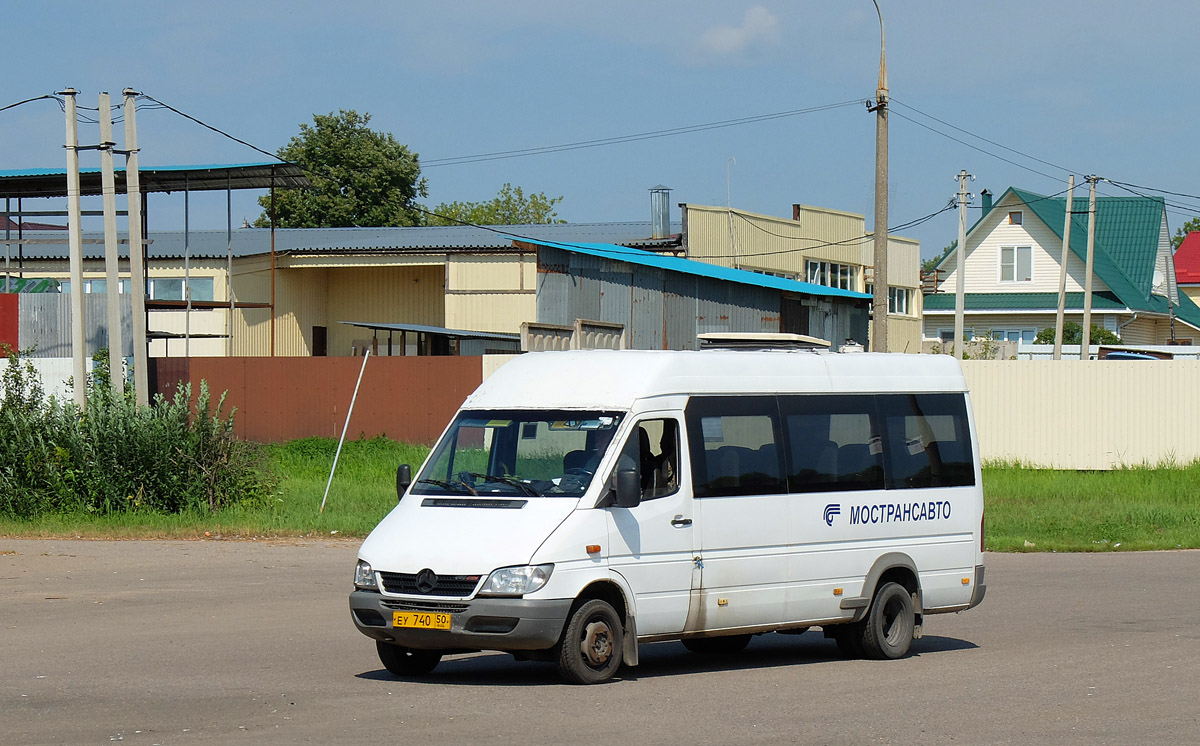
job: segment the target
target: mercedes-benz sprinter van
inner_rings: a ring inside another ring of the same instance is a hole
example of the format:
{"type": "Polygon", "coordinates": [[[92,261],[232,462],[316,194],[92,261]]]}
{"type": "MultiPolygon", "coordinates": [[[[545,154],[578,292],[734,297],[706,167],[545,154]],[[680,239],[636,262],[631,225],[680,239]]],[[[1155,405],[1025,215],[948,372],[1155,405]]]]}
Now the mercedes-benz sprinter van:
{"type": "Polygon", "coordinates": [[[957,362],[950,356],[780,350],[592,351],[530,353],[510,360],[468,397],[413,479],[407,465],[398,470],[399,503],[362,543],[349,605],[356,628],[375,641],[381,662],[393,674],[412,676],[430,672],[445,653],[484,650],[508,651],[519,659],[552,660],[571,683],[597,683],[612,678],[621,664],[637,665],[640,642],[680,640],[692,651],[738,651],[756,634],[821,628],[846,654],[881,659],[905,656],[928,615],[968,610],[984,598],[983,507],[979,453],[966,384],[957,362]]]}

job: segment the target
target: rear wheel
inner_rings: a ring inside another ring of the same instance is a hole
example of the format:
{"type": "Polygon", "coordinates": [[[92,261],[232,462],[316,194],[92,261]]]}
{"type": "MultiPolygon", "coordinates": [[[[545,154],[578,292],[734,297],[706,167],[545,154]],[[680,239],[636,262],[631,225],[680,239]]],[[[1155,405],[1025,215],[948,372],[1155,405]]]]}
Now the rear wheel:
{"type": "Polygon", "coordinates": [[[614,675],[622,662],[624,630],[620,617],[610,604],[602,600],[594,599],[584,603],[576,609],[570,618],[558,647],[557,666],[562,676],[569,682],[579,684],[594,684],[606,681],[614,675]]]}
{"type": "Polygon", "coordinates": [[[914,634],[915,616],[912,595],[905,587],[890,581],[876,591],[869,611],[862,623],[861,647],[865,656],[874,659],[894,659],[902,657],[908,652],[914,634]]]}
{"type": "Polygon", "coordinates": [[[681,640],[683,644],[690,652],[705,654],[733,654],[741,651],[747,646],[751,639],[752,635],[737,635],[701,638],[693,638],[681,640]]]}
{"type": "Polygon", "coordinates": [[[385,668],[391,673],[398,676],[417,676],[430,673],[437,665],[443,654],[438,651],[416,650],[392,644],[376,641],[378,655],[385,668]]]}

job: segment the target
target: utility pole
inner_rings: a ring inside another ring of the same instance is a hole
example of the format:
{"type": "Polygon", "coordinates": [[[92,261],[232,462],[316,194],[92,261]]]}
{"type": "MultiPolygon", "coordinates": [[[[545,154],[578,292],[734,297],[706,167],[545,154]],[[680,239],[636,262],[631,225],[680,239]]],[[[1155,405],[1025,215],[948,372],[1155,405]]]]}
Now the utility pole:
{"type": "Polygon", "coordinates": [[[1073,204],[1074,174],[1069,175],[1062,249],[1060,259],[1060,268],[1053,359],[1061,360],[1061,353],[1065,312],[1065,304],[1067,269],[1067,265],[1070,254],[1070,237],[1073,215],[1073,204]]]}
{"type": "Polygon", "coordinates": [[[113,151],[116,143],[113,139],[110,94],[102,91],[99,95],[99,110],[101,170],[104,229],[106,292],[110,385],[113,395],[120,397],[124,392],[123,340],[120,309],[119,250],[116,221],[113,151]]]}
{"type": "Polygon", "coordinates": [[[966,230],[966,213],[968,197],[967,188],[967,181],[974,177],[961,169],[958,178],[959,183],[958,198],[958,216],[959,220],[957,245],[955,252],[956,294],[955,302],[954,349],[955,359],[963,360],[964,334],[965,286],[966,230]]]}
{"type": "Polygon", "coordinates": [[[888,235],[887,230],[888,208],[888,133],[887,116],[888,88],[886,72],[885,31],[878,0],[872,0],[876,8],[881,30],[881,48],[878,83],[875,104],[868,109],[877,113],[873,265],[874,269],[873,300],[873,337],[871,347],[872,351],[887,352],[888,296],[887,252],[888,235]]]}
{"type": "Polygon", "coordinates": [[[67,172],[67,183],[70,280],[71,284],[73,400],[77,407],[82,411],[86,408],[86,376],[82,257],[81,196],[79,170],[76,89],[68,88],[60,93],[65,97],[67,172]]]}
{"type": "Polygon", "coordinates": [[[143,257],[144,248],[142,230],[142,217],[136,122],[136,91],[127,87],[123,91],[125,124],[126,188],[128,203],[128,227],[131,285],[132,328],[133,336],[133,378],[136,404],[140,407],[149,404],[147,357],[147,323],[145,307],[146,281],[143,257]]]}
{"type": "Polygon", "coordinates": [[[1089,184],[1089,215],[1085,277],[1084,302],[1080,359],[1089,360],[1093,277],[1094,267],[1094,254],[1096,211],[1096,183],[1100,178],[1091,174],[1085,178],[1089,184]]]}

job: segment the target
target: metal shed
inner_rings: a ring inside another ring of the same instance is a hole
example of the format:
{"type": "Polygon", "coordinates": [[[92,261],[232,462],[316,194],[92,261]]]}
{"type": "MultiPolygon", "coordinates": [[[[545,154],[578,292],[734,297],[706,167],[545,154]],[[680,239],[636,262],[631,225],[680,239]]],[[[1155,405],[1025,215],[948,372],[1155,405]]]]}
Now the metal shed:
{"type": "Polygon", "coordinates": [[[538,252],[537,321],[542,324],[571,325],[579,318],[625,325],[628,347],[635,349],[697,349],[697,334],[715,332],[786,332],[823,338],[837,345],[850,341],[866,346],[870,295],[811,284],[608,244],[528,243],[538,252]]]}

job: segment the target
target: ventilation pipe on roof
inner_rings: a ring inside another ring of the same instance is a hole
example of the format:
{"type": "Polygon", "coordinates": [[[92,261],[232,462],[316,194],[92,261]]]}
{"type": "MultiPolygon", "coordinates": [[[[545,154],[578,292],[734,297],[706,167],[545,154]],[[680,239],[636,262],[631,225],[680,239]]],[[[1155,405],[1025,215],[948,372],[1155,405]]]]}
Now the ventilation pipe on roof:
{"type": "Polygon", "coordinates": [[[982,215],[986,217],[992,209],[993,203],[993,195],[988,189],[983,189],[980,194],[982,201],[982,215]]]}
{"type": "Polygon", "coordinates": [[[650,188],[652,208],[652,222],[653,238],[658,239],[667,237],[670,233],[670,204],[669,200],[670,188],[661,184],[650,188]]]}

